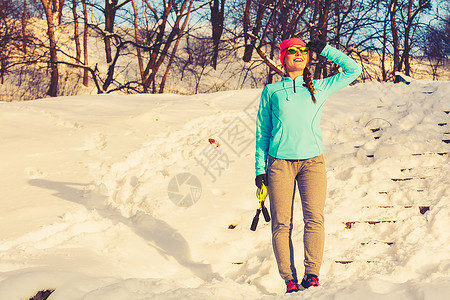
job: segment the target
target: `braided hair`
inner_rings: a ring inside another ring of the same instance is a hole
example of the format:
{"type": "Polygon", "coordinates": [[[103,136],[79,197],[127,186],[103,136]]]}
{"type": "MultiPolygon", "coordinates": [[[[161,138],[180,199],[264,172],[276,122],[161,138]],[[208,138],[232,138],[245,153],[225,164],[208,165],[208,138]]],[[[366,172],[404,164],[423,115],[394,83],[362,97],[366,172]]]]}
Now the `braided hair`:
{"type": "Polygon", "coordinates": [[[305,83],[304,85],[309,91],[311,95],[312,99],[312,100],[315,104],[317,103],[316,99],[314,95],[315,90],[313,85],[311,72],[310,71],[306,66],[303,71],[303,78],[305,83]]]}

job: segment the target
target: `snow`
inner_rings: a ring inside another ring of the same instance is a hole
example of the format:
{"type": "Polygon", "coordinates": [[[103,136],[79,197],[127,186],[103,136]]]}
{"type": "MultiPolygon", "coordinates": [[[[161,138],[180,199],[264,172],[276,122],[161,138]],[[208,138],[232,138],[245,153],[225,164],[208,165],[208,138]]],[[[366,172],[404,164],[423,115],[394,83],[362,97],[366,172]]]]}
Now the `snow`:
{"type": "MultiPolygon", "coordinates": [[[[24,102],[0,102],[1,210],[0,217],[0,299],[28,299],[41,290],[55,289],[49,299],[291,299],[445,299],[450,293],[449,144],[442,141],[449,139],[450,82],[413,81],[410,85],[372,82],[347,87],[330,98],[325,106],[322,123],[328,179],[328,195],[325,209],[326,237],[324,260],[320,276],[321,286],[291,295],[284,295],[284,284],[279,276],[271,246],[270,227],[261,216],[256,232],[248,230],[259,203],[255,196],[254,175],[254,122],[261,89],[254,89],[187,96],[169,94],[120,96],[106,95],[64,97],[24,102]],[[179,205],[177,194],[191,201],[179,205]]],[[[293,234],[298,272],[303,272],[302,215],[297,192],[293,234]]]]}

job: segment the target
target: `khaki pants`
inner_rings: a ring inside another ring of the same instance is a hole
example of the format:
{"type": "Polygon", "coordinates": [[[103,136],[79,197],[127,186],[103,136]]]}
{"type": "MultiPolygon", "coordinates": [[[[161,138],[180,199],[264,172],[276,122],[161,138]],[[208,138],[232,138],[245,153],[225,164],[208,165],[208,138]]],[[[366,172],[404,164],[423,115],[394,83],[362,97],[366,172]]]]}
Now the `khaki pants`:
{"type": "Polygon", "coordinates": [[[297,182],[301,199],[304,224],[304,258],[305,274],[313,274],[318,276],[322,261],[324,245],[324,218],[323,213],[326,194],[326,173],[323,155],[305,160],[291,160],[277,159],[269,156],[268,169],[268,179],[270,208],[272,220],[272,243],[280,274],[284,280],[297,280],[297,276],[294,261],[294,254],[291,236],[293,225],[292,220],[295,189],[295,182],[297,182]]]}

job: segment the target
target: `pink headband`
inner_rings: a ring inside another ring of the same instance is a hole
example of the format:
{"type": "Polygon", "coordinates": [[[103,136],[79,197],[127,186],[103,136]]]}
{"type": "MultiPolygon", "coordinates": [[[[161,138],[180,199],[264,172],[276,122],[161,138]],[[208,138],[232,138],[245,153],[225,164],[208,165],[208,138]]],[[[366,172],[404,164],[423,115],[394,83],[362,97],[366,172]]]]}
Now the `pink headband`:
{"type": "Polygon", "coordinates": [[[292,38],[285,40],[280,43],[280,60],[282,65],[284,65],[284,60],[286,53],[285,49],[291,46],[298,45],[302,46],[306,46],[306,43],[303,41],[297,38],[292,38]]]}

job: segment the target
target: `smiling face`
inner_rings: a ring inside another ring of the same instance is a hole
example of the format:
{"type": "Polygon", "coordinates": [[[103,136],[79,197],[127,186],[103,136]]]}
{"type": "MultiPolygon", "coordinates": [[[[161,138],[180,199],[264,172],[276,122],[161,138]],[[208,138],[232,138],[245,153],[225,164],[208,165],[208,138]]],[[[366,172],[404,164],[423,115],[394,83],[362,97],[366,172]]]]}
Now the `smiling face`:
{"type": "MultiPolygon", "coordinates": [[[[294,55],[287,52],[284,58],[284,66],[287,72],[290,73],[295,72],[295,73],[299,72],[303,72],[303,70],[306,66],[308,62],[309,56],[308,58],[308,53],[304,54],[300,52],[302,51],[297,50],[294,55]]],[[[303,46],[301,45],[294,45],[293,47],[299,48],[303,46]]]]}

